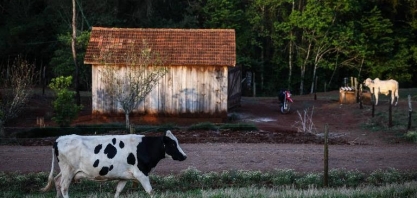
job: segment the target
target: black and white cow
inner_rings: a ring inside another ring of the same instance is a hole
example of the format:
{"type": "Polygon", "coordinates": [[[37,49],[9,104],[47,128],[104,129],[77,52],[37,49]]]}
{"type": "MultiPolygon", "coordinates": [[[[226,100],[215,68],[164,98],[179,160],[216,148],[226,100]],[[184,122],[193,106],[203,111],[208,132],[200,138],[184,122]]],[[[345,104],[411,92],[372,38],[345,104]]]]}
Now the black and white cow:
{"type": "Polygon", "coordinates": [[[187,156],[180,147],[177,138],[168,130],[164,136],[156,137],[146,137],[142,135],[117,135],[95,136],[87,136],[69,135],[59,137],[54,144],[52,151],[52,166],[47,185],[40,190],[45,191],[50,190],[54,179],[58,197],[62,196],[68,198],[69,185],[74,180],[85,178],[98,181],[119,180],[116,190],[115,197],[118,197],[128,180],[136,180],[140,182],[147,193],[151,193],[152,189],[148,176],[150,171],[155,167],[160,160],[167,157],[181,161],[185,160],[187,156]],[[54,165],[54,155],[56,156],[61,171],[57,176],[53,177],[54,165]]]}

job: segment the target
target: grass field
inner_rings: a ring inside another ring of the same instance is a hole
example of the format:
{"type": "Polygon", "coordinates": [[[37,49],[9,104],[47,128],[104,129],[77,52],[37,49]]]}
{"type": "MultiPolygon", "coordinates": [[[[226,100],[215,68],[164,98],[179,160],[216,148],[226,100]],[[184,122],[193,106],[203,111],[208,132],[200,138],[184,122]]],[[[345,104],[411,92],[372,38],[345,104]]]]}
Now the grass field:
{"type": "MultiPolygon", "coordinates": [[[[383,171],[379,170],[369,173],[365,173],[357,171],[335,170],[330,171],[329,187],[323,187],[322,179],[323,175],[319,173],[299,173],[292,170],[277,170],[273,172],[245,171],[231,171],[204,173],[192,168],[177,175],[159,176],[151,175],[151,183],[154,189],[153,197],[169,198],[178,197],[209,197],[213,198],[234,197],[256,198],[261,197],[355,197],[417,197],[417,172],[403,172],[393,169],[383,171]]],[[[47,180],[47,173],[22,174],[16,173],[0,173],[0,197],[23,197],[34,198],[55,197],[55,189],[45,193],[38,192],[45,185],[47,180]]],[[[70,186],[70,197],[113,197],[117,181],[103,182],[96,182],[83,180],[70,186]]],[[[134,190],[129,182],[121,195],[126,198],[149,197],[141,187],[134,190]]]]}

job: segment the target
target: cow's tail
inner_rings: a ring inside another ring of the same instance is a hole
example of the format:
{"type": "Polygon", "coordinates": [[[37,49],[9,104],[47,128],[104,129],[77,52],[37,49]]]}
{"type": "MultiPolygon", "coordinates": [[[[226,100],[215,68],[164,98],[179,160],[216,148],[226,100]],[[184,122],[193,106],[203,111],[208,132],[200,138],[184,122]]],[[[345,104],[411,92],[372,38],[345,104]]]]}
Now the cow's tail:
{"type": "Polygon", "coordinates": [[[47,185],[43,188],[40,190],[43,192],[45,192],[51,189],[53,185],[54,177],[53,178],[54,164],[54,149],[52,149],[52,162],[51,169],[50,173],[48,177],[48,181],[47,185]]]}

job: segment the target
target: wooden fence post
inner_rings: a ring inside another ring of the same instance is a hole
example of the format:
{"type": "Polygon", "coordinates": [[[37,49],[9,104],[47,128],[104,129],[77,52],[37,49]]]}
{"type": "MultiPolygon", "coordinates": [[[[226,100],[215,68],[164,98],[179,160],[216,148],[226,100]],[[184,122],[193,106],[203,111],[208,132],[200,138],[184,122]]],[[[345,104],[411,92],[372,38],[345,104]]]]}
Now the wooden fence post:
{"type": "Polygon", "coordinates": [[[412,118],[411,120],[412,114],[412,105],[411,100],[411,96],[409,93],[408,98],[408,104],[409,108],[408,119],[408,125],[407,129],[410,130],[411,128],[411,122],[412,118]]]}
{"type": "Polygon", "coordinates": [[[391,128],[392,126],[392,106],[391,101],[392,103],[391,99],[392,100],[391,98],[392,92],[393,91],[389,90],[389,97],[390,95],[389,104],[389,114],[388,127],[391,128]]]}
{"type": "Polygon", "coordinates": [[[329,172],[328,161],[328,129],[328,124],[325,125],[324,140],[324,176],[323,181],[324,187],[328,187],[329,186],[328,183],[329,172]]]}

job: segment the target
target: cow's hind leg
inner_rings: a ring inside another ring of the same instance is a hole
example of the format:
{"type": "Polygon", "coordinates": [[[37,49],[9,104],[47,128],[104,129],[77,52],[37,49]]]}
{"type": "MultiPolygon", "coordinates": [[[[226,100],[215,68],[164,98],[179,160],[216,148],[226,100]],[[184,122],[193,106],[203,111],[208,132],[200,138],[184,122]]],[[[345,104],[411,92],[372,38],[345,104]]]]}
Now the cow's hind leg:
{"type": "Polygon", "coordinates": [[[69,198],[68,191],[69,193],[69,187],[73,179],[74,175],[74,174],[70,168],[66,169],[68,170],[61,170],[61,180],[60,184],[61,192],[64,198],[69,198]]]}
{"type": "Polygon", "coordinates": [[[56,197],[59,198],[57,197],[62,197],[61,188],[61,174],[60,172],[57,176],[56,175],[54,179],[55,187],[55,188],[57,192],[56,197]]]}
{"type": "Polygon", "coordinates": [[[399,100],[398,89],[393,93],[393,94],[396,99],[395,107],[396,106],[397,106],[399,100]]]}
{"type": "Polygon", "coordinates": [[[127,180],[120,180],[117,185],[116,190],[115,196],[113,197],[118,198],[121,192],[124,188],[127,182],[127,180]]]}

